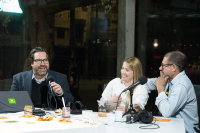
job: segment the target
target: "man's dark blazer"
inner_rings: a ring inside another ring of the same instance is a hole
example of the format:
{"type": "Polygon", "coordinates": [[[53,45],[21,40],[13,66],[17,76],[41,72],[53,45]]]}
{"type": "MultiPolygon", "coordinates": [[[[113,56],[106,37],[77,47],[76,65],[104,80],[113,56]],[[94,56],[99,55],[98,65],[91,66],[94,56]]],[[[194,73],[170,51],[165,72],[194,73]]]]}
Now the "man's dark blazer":
{"type": "MultiPolygon", "coordinates": [[[[28,91],[28,92],[31,98],[32,82],[32,80],[33,70],[29,70],[31,71],[27,71],[19,73],[13,76],[13,82],[11,86],[11,91],[28,91]]],[[[48,72],[48,76],[52,76],[55,82],[60,85],[63,90],[64,95],[65,103],[68,103],[69,101],[73,102],[74,100],[72,95],[69,89],[68,81],[67,80],[67,76],[63,74],[50,70],[48,72]]],[[[53,93],[56,98],[57,103],[59,108],[63,107],[62,102],[62,98],[54,93],[53,93]]],[[[52,100],[52,104],[55,108],[55,101],[53,97],[52,100]]]]}

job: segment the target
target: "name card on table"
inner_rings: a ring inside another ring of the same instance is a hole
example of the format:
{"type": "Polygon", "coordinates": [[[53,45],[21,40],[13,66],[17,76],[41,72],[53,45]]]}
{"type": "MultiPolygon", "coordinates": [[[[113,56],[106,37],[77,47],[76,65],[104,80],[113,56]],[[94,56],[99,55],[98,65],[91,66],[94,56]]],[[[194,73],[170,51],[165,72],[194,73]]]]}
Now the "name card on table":
{"type": "Polygon", "coordinates": [[[157,118],[153,118],[153,121],[159,121],[166,122],[170,122],[171,120],[172,119],[167,119],[157,118]]]}

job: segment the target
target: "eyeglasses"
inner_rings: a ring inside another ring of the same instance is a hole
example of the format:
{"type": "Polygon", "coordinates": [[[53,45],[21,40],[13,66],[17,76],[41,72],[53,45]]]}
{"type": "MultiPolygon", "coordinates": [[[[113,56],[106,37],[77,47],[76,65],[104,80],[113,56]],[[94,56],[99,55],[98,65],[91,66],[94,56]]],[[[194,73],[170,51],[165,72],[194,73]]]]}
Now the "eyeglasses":
{"type": "MultiPolygon", "coordinates": [[[[163,70],[164,66],[167,67],[165,66],[170,66],[174,64],[165,64],[161,63],[162,68],[163,70]]],[[[180,65],[175,64],[175,65],[180,67],[180,65]]]]}
{"type": "Polygon", "coordinates": [[[44,64],[48,64],[50,62],[48,61],[50,60],[46,59],[41,60],[43,59],[38,59],[34,60],[36,63],[37,64],[41,64],[43,60],[44,64]]]}
{"type": "Polygon", "coordinates": [[[172,64],[165,64],[161,63],[162,69],[167,66],[174,65],[172,64]]]}

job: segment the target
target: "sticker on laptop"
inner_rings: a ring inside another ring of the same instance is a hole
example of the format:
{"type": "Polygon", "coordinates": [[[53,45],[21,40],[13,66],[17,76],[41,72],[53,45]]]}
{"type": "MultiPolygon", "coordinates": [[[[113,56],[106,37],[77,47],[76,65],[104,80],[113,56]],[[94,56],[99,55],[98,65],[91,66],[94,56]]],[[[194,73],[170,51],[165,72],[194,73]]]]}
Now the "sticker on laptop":
{"type": "Polygon", "coordinates": [[[8,98],[9,104],[16,104],[16,102],[15,98],[8,98]]]}

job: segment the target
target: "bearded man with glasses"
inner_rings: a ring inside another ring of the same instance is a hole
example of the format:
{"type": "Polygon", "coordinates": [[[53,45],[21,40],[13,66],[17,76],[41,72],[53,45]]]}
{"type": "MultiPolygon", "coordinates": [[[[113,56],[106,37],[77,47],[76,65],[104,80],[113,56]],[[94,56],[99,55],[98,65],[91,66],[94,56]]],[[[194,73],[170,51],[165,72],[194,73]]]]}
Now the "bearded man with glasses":
{"type": "Polygon", "coordinates": [[[48,103],[51,102],[51,103],[53,107],[62,108],[63,106],[62,101],[62,97],[64,97],[66,103],[70,101],[73,102],[74,100],[72,95],[70,92],[68,83],[66,75],[50,70],[49,69],[50,65],[49,64],[49,60],[50,56],[48,52],[45,48],[37,47],[30,52],[30,57],[29,59],[33,70],[22,72],[13,76],[13,82],[11,86],[11,91],[28,91],[29,94],[33,103],[34,107],[46,107],[50,104],[48,103]],[[53,97],[49,102],[47,93],[50,93],[49,86],[49,84],[47,80],[48,76],[52,76],[54,81],[50,84],[52,88],[53,92],[53,97]]]}
{"type": "Polygon", "coordinates": [[[155,103],[163,117],[171,117],[182,118],[184,119],[185,129],[187,133],[195,133],[194,126],[195,128],[195,124],[198,124],[199,122],[197,101],[194,89],[192,83],[186,74],[184,70],[186,65],[187,59],[185,55],[181,52],[177,51],[166,53],[159,69],[160,71],[160,77],[151,79],[148,79],[147,85],[149,89],[149,91],[156,90],[158,91],[158,95],[155,103]]]}

